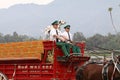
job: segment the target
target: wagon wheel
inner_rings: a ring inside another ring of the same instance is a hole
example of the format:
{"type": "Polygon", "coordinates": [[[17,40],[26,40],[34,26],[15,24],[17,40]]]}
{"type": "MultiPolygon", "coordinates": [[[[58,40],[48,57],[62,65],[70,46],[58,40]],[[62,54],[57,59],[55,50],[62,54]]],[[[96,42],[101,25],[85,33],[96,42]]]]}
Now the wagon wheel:
{"type": "Polygon", "coordinates": [[[1,72],[0,73],[0,80],[8,80],[7,76],[1,72]]]}

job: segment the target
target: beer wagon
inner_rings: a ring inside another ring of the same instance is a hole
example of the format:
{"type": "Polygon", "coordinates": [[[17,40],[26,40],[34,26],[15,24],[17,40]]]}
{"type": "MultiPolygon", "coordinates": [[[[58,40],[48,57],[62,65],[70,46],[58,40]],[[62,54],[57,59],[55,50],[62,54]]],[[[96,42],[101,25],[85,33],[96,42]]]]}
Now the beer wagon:
{"type": "Polygon", "coordinates": [[[75,75],[76,75],[75,71],[75,67],[78,66],[80,66],[85,62],[89,60],[89,57],[85,56],[84,57],[84,53],[85,43],[83,42],[78,43],[76,44],[80,47],[81,51],[80,55],[78,55],[72,54],[72,50],[70,51],[71,56],[69,57],[63,57],[63,53],[61,49],[57,47],[54,41],[30,41],[26,42],[20,42],[8,43],[0,44],[0,80],[75,80],[75,75]]]}

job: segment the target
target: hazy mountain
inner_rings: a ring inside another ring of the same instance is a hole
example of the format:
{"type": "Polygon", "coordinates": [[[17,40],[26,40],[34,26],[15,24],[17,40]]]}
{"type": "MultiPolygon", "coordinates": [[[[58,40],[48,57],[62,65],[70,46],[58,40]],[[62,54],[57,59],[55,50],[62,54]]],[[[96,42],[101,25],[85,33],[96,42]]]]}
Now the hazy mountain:
{"type": "MultiPolygon", "coordinates": [[[[38,36],[43,34],[43,31],[45,27],[49,25],[55,20],[62,20],[60,19],[67,21],[67,23],[71,25],[72,33],[79,31],[83,33],[84,35],[89,36],[90,36],[96,33],[106,34],[109,32],[114,33],[114,31],[110,21],[110,17],[109,15],[108,8],[112,6],[113,7],[115,8],[113,13],[115,24],[118,26],[119,24],[119,20],[120,20],[118,16],[120,16],[120,11],[118,5],[119,2],[120,4],[120,1],[111,1],[107,0],[103,1],[95,0],[90,1],[86,0],[56,0],[51,3],[47,5],[26,4],[23,4],[15,5],[7,9],[0,9],[0,32],[5,34],[14,32],[15,31],[19,33],[20,34],[26,34],[32,36],[38,36]]],[[[120,28],[118,27],[116,27],[119,32],[120,30],[120,28]]]]}

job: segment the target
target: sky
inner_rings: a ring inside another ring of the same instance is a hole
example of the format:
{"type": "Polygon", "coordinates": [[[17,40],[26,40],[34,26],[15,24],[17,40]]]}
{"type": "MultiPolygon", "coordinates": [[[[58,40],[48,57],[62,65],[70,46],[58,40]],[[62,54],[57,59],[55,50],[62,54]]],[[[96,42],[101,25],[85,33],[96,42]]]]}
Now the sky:
{"type": "Polygon", "coordinates": [[[19,33],[20,34],[24,34],[32,36],[37,36],[41,35],[41,33],[45,28],[45,27],[49,25],[55,20],[64,20],[69,24],[71,25],[71,32],[72,34],[76,32],[81,32],[86,36],[92,36],[97,33],[105,35],[109,33],[114,33],[115,35],[115,31],[111,23],[110,16],[108,10],[109,7],[112,7],[113,9],[112,11],[114,23],[118,33],[119,31],[120,33],[120,17],[119,19],[120,13],[120,0],[0,0],[0,33],[7,34],[11,34],[15,31],[19,33]],[[27,28],[27,32],[26,30],[27,28]]]}
{"type": "Polygon", "coordinates": [[[27,4],[32,3],[40,5],[46,5],[53,1],[54,0],[0,0],[0,9],[5,8],[9,8],[11,6],[18,4],[27,4]]]}

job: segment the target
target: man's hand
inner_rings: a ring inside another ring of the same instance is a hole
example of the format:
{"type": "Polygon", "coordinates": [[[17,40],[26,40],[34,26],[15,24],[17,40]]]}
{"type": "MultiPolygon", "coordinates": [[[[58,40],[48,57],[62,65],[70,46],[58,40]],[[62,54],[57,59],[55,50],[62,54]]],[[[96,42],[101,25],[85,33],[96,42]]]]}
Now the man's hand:
{"type": "Polygon", "coordinates": [[[53,35],[53,37],[57,38],[57,35],[53,35]]]}
{"type": "Polygon", "coordinates": [[[63,42],[66,40],[62,37],[58,35],[54,35],[52,36],[62,41],[63,42]]]}

